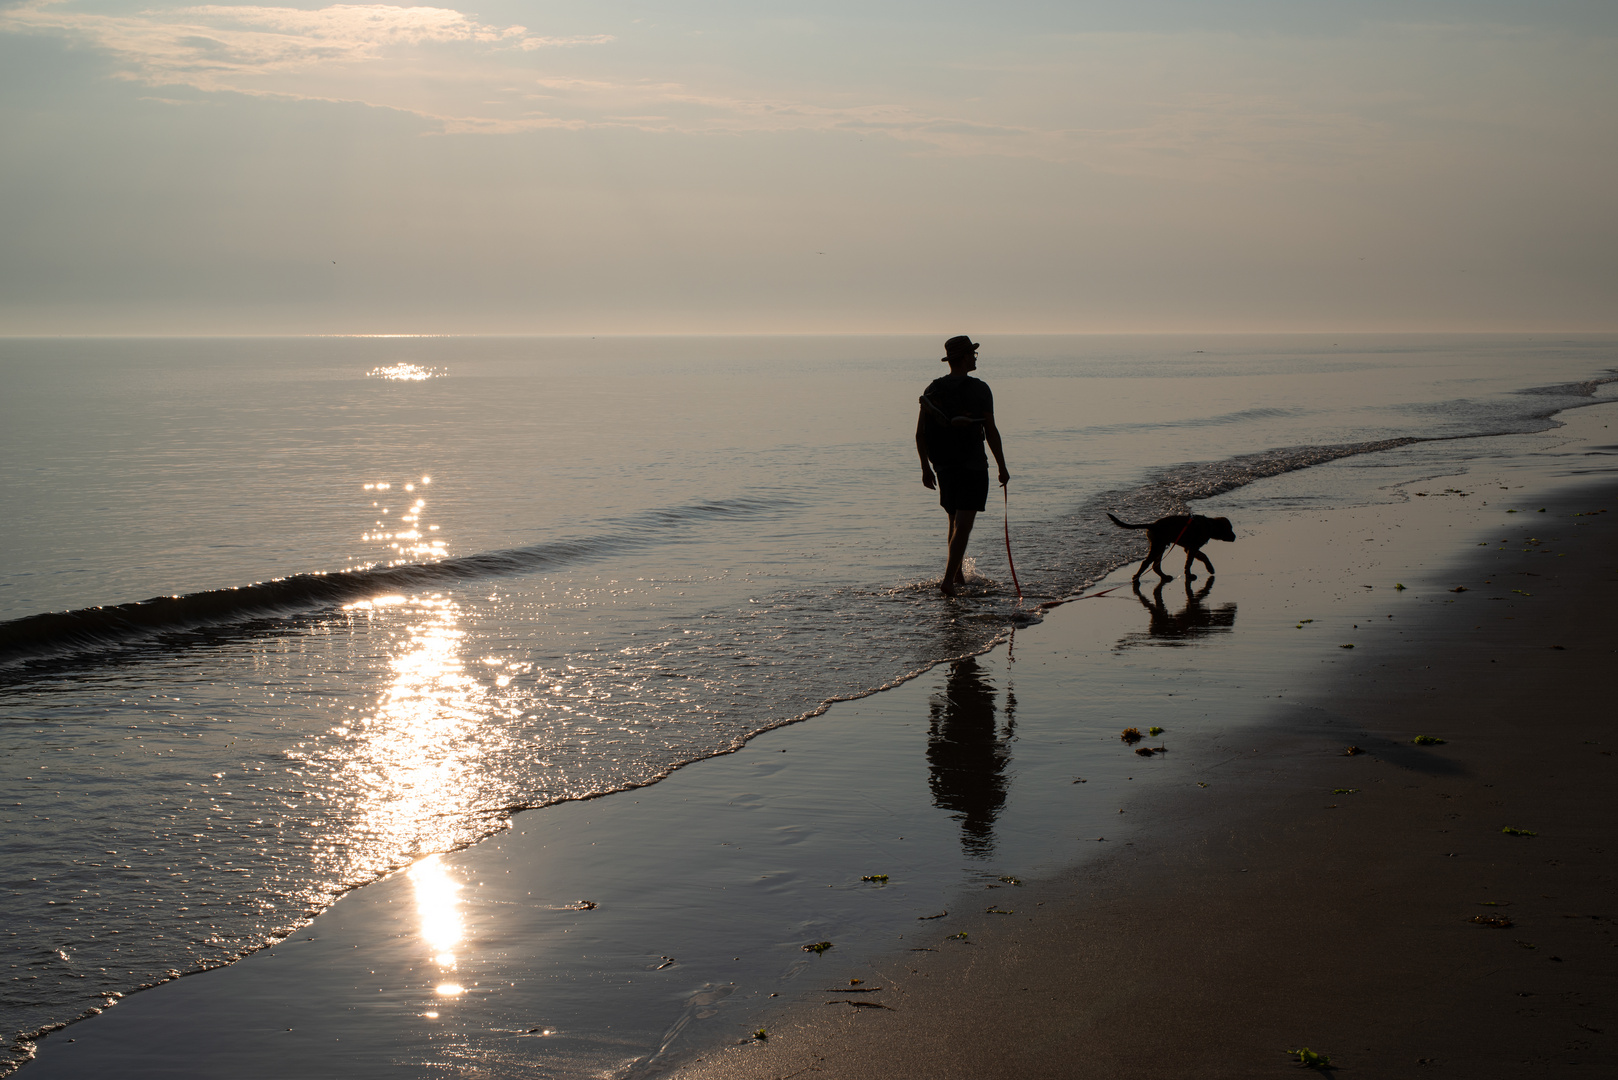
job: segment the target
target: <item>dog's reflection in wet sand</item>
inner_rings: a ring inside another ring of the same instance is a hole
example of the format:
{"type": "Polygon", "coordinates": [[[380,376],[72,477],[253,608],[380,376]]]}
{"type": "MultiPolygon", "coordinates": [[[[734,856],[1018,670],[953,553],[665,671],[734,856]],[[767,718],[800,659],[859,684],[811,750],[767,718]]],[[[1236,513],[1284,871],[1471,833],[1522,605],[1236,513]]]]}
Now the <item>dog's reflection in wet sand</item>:
{"type": "Polygon", "coordinates": [[[1148,598],[1143,593],[1138,581],[1133,584],[1133,592],[1150,614],[1150,622],[1146,634],[1132,634],[1120,641],[1120,647],[1143,644],[1184,644],[1199,637],[1230,631],[1234,626],[1237,610],[1236,603],[1229,603],[1213,608],[1203,604],[1215,584],[1211,577],[1195,592],[1188,581],[1185,585],[1185,605],[1180,611],[1170,613],[1164,599],[1165,582],[1159,582],[1148,598]]]}

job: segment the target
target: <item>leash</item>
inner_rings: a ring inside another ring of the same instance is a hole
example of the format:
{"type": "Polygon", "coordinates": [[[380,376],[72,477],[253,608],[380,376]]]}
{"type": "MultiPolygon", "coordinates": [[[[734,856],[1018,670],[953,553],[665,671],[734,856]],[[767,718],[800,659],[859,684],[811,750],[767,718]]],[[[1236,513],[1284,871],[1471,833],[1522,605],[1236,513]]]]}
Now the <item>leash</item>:
{"type": "Polygon", "coordinates": [[[1023,596],[1017,576],[1012,555],[1009,534],[1009,500],[1008,489],[1006,485],[1002,485],[1004,505],[1004,527],[1005,543],[1008,562],[1019,603],[1023,602],[1023,596]]]}
{"type": "Polygon", "coordinates": [[[1194,515],[1188,514],[1186,522],[1180,533],[1172,543],[1168,546],[1171,547],[1178,545],[1185,534],[1189,529],[1189,527],[1192,522],[1194,515]]]}

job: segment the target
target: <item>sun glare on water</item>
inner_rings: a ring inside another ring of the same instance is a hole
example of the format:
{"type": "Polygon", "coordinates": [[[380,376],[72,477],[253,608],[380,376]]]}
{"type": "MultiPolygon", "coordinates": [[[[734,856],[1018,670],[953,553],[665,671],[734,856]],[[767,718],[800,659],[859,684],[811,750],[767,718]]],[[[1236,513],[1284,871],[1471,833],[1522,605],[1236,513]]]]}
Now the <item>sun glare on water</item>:
{"type": "MultiPolygon", "coordinates": [[[[433,854],[417,862],[409,872],[414,891],[420,924],[420,933],[435,962],[441,969],[450,970],[456,966],[455,950],[464,938],[464,925],[459,911],[458,898],[462,886],[451,877],[438,854],[433,854]]],[[[447,983],[437,987],[437,993],[446,994],[447,983]]]]}
{"type": "Polygon", "coordinates": [[[376,367],[367,372],[367,376],[394,381],[421,381],[446,375],[444,369],[401,362],[391,365],[376,367]]]}
{"type": "MultiPolygon", "coordinates": [[[[446,554],[446,543],[430,534],[439,532],[440,525],[422,523],[427,504],[425,498],[415,496],[417,482],[399,484],[406,495],[393,504],[388,494],[396,485],[390,482],[364,483],[363,490],[377,494],[369,508],[377,514],[372,527],[361,534],[362,542],[387,544],[387,559],[391,562],[416,562],[440,558],[446,554]]],[[[422,476],[419,482],[423,487],[431,484],[430,476],[422,476]]]]}

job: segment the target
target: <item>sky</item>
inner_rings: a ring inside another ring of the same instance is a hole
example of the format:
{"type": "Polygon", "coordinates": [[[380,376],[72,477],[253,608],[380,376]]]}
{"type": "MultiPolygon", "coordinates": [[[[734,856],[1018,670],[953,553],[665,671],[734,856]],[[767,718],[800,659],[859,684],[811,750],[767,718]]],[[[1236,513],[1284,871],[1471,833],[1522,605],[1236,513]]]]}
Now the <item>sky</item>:
{"type": "Polygon", "coordinates": [[[1099,0],[954,0],[465,1],[467,6],[188,4],[157,0],[0,0],[0,334],[712,333],[1354,331],[1608,331],[1618,329],[1618,4],[1608,0],[1099,0]]]}

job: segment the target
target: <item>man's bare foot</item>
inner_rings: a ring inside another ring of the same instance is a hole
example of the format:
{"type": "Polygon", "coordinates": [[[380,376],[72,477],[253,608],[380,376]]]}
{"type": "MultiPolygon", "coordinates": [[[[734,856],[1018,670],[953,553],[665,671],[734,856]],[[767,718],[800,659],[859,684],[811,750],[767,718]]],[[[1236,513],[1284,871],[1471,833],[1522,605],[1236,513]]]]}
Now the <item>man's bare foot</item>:
{"type": "Polygon", "coordinates": [[[939,584],[939,589],[942,594],[953,598],[956,594],[956,587],[954,583],[942,579],[939,584]]]}

